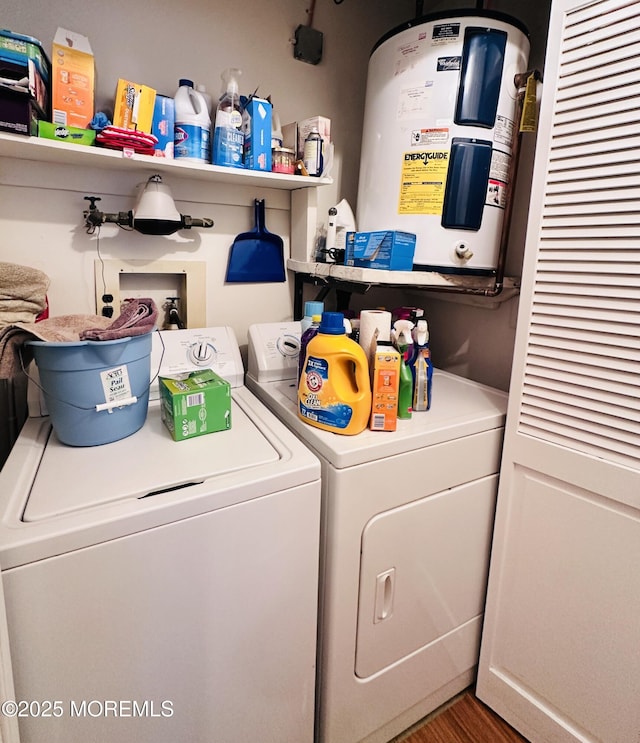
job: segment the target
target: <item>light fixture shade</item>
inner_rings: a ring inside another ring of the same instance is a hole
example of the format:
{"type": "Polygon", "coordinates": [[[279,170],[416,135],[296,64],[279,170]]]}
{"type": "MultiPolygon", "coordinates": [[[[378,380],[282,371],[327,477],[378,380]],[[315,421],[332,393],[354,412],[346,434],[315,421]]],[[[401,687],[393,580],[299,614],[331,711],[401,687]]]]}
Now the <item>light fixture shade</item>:
{"type": "Polygon", "coordinates": [[[169,187],[162,183],[161,176],[153,175],[147,182],[141,192],[133,212],[133,228],[144,234],[155,235],[164,235],[171,234],[181,228],[183,223],[182,216],[177,210],[169,187]]]}

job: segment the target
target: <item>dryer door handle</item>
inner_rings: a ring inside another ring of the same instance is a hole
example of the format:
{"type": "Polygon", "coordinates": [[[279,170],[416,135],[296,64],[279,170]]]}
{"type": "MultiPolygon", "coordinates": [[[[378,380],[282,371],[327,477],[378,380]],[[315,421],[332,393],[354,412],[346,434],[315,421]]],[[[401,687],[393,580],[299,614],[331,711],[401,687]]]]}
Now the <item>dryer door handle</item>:
{"type": "Polygon", "coordinates": [[[374,624],[388,619],[392,616],[395,590],[395,568],[392,568],[379,574],[376,578],[376,584],[374,614],[374,624]]]}

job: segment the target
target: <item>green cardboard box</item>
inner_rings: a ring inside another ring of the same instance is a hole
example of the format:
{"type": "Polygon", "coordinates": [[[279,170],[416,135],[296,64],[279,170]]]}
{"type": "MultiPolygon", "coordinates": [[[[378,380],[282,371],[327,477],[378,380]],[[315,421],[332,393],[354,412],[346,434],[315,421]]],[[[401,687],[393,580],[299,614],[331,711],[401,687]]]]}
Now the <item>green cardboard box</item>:
{"type": "Polygon", "coordinates": [[[90,146],[94,145],[97,131],[89,129],[82,129],[74,127],[62,125],[44,121],[38,121],[38,137],[45,138],[76,144],[90,146]]]}
{"type": "Polygon", "coordinates": [[[231,385],[210,369],[205,369],[169,377],[159,377],[161,401],[161,417],[175,441],[181,441],[185,439],[231,428],[231,385]]]}

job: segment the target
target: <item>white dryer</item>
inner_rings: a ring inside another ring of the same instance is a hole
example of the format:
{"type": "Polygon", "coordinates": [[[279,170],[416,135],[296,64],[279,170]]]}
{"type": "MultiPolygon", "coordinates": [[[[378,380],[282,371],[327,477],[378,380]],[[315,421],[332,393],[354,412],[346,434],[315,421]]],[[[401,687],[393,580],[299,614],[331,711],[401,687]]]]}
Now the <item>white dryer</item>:
{"type": "Polygon", "coordinates": [[[156,394],[142,429],[128,438],[97,447],[75,448],[59,443],[47,417],[29,417],[0,476],[0,554],[16,706],[2,709],[18,716],[21,743],[85,743],[90,740],[153,742],[228,743],[232,741],[313,741],[320,502],[320,465],[316,457],[242,385],[243,369],[236,340],[230,327],[155,333],[152,371],[160,361],[157,340],[164,339],[163,373],[206,366],[232,382],[231,429],[175,443],[161,421],[156,394]]]}
{"type": "Polygon", "coordinates": [[[473,682],[478,658],[507,396],[501,392],[442,371],[434,371],[432,408],[429,412],[414,413],[411,420],[399,421],[397,432],[364,432],[356,436],[342,436],[310,426],[297,417],[295,382],[300,325],[295,323],[253,325],[249,330],[247,386],[320,458],[322,465],[322,526],[320,610],[316,739],[322,743],[387,742],[473,682]]]}

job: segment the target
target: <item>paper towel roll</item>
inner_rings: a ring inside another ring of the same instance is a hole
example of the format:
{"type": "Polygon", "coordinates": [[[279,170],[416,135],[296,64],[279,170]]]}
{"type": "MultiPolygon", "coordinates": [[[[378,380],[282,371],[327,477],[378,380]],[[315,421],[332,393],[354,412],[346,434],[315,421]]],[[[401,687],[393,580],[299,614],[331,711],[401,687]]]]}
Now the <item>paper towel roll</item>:
{"type": "Polygon", "coordinates": [[[360,324],[359,343],[365,352],[370,362],[373,357],[377,340],[390,341],[391,325],[391,321],[392,317],[390,312],[382,310],[363,310],[360,314],[360,324]]]}

